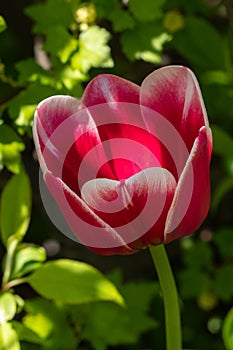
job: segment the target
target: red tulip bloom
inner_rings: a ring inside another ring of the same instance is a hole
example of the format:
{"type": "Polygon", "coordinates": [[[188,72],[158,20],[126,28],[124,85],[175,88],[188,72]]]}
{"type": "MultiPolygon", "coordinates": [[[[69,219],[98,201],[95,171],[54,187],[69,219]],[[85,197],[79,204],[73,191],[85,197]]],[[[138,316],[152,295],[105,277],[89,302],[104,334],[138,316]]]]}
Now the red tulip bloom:
{"type": "Polygon", "coordinates": [[[140,86],[113,75],[99,75],[88,84],[81,100],[68,96],[56,96],[48,98],[40,103],[35,114],[33,133],[37,152],[46,185],[57,203],[68,225],[77,239],[94,251],[101,254],[131,254],[150,245],[165,244],[177,238],[189,235],[199,227],[207,215],[210,203],[210,190],[209,169],[212,147],[212,139],[206,112],[198,83],[193,73],[185,67],[169,66],[156,70],[147,77],[140,86]]]}

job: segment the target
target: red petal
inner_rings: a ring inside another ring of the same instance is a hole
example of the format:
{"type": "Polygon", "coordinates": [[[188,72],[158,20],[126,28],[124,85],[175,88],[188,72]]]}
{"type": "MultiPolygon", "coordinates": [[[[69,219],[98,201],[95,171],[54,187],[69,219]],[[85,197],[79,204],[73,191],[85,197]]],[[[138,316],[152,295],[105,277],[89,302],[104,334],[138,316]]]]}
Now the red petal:
{"type": "Polygon", "coordinates": [[[150,74],[143,82],[141,87],[140,100],[141,104],[150,108],[156,111],[170,121],[180,134],[184,141],[189,151],[191,151],[194,141],[197,136],[200,129],[204,125],[208,126],[208,120],[201,93],[198,83],[195,76],[188,68],[179,66],[168,66],[157,70],[150,74]]]}
{"type": "Polygon", "coordinates": [[[170,209],[168,213],[165,230],[165,244],[177,238],[188,235],[196,230],[201,224],[205,218],[208,212],[210,204],[210,186],[209,169],[212,146],[212,140],[210,128],[203,127],[200,131],[198,136],[195,141],[189,159],[179,180],[174,198],[170,209]]]}
{"type": "Polygon", "coordinates": [[[77,99],[69,96],[60,95],[50,97],[42,101],[38,106],[35,114],[33,128],[33,135],[36,148],[39,159],[42,169],[46,168],[46,164],[43,158],[42,153],[43,149],[49,138],[61,123],[78,110],[80,103],[77,99]]]}
{"type": "MultiPolygon", "coordinates": [[[[173,164],[174,169],[174,162],[163,142],[167,140],[167,133],[164,141],[159,140],[157,136],[157,130],[159,126],[161,118],[166,121],[166,120],[153,111],[153,115],[156,119],[151,118],[151,115],[147,116],[150,120],[146,120],[141,112],[141,105],[122,102],[109,102],[87,108],[90,114],[95,122],[106,156],[111,165],[114,177],[106,176],[103,168],[99,177],[107,177],[112,179],[121,180],[134,175],[137,172],[146,168],[160,166],[164,164],[164,155],[169,164],[173,164]],[[126,170],[125,161],[128,161],[128,168],[126,170]]],[[[173,171],[176,177],[176,170],[173,171]]],[[[164,125],[161,129],[165,130],[164,125]]]]}
{"type": "Polygon", "coordinates": [[[94,78],[87,86],[83,95],[82,99],[82,103],[87,107],[104,103],[113,102],[125,102],[139,104],[139,86],[129,81],[114,75],[106,74],[101,74],[94,78]]]}
{"type": "Polygon", "coordinates": [[[74,234],[80,242],[99,254],[107,255],[116,254],[131,254],[137,251],[131,249],[123,240],[113,228],[112,228],[102,220],[87,206],[83,200],[82,200],[63,183],[61,179],[54,176],[50,173],[46,173],[44,177],[47,187],[57,203],[67,223],[74,234]]]}
{"type": "MultiPolygon", "coordinates": [[[[52,134],[62,122],[78,111],[80,107],[80,101],[77,99],[69,96],[63,95],[56,95],[58,96],[53,96],[46,99],[41,102],[38,106],[36,111],[35,122],[39,122],[41,127],[43,127],[43,131],[45,131],[47,137],[50,137],[52,134]]],[[[40,135],[43,137],[44,135],[40,135]]]]}
{"type": "MultiPolygon", "coordinates": [[[[98,169],[98,165],[107,162],[103,149],[101,147],[101,143],[96,126],[89,112],[86,108],[80,108],[80,103],[78,100],[68,96],[55,96],[42,101],[39,105],[35,117],[33,130],[34,134],[34,139],[39,159],[43,172],[50,171],[56,176],[61,178],[74,192],[79,193],[79,183],[82,184],[93,177],[93,170],[98,169]],[[92,148],[98,146],[98,152],[93,152],[92,156],[81,175],[77,178],[80,165],[84,157],[92,148]]],[[[106,176],[113,176],[111,168],[108,166],[105,170],[106,176]]]]}
{"type": "Polygon", "coordinates": [[[89,207],[100,217],[107,223],[113,227],[130,247],[134,249],[141,249],[150,244],[157,244],[164,240],[164,229],[166,217],[170,205],[175,191],[176,183],[175,179],[166,169],[158,168],[148,168],[133,176],[126,180],[121,182],[107,179],[97,179],[89,181],[83,186],[81,191],[82,197],[89,207]]]}

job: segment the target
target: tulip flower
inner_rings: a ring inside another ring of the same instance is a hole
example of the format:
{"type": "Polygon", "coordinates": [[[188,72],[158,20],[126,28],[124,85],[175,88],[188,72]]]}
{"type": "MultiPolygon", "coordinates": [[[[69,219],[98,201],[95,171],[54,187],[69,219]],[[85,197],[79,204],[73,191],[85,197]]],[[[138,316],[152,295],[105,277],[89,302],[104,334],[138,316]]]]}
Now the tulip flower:
{"type": "Polygon", "coordinates": [[[210,192],[209,169],[212,145],[211,133],[206,112],[198,83],[194,75],[188,68],[179,66],[168,66],[155,71],[145,78],[140,86],[116,76],[103,74],[96,77],[87,85],[81,100],[68,96],[53,96],[42,101],[36,110],[33,131],[36,148],[46,185],[58,204],[68,224],[79,241],[90,247],[94,251],[101,254],[131,254],[150,245],[164,244],[181,237],[188,235],[197,229],[206,217],[210,203],[210,192]],[[151,202],[145,209],[146,201],[151,202]]]}
{"type": "Polygon", "coordinates": [[[87,86],[81,100],[68,96],[53,96],[41,102],[36,109],[33,130],[34,142],[46,185],[59,207],[72,233],[72,237],[96,252],[104,255],[115,254],[131,254],[149,246],[158,274],[165,302],[167,350],[181,350],[181,340],[178,297],[174,280],[163,245],[192,233],[200,226],[208,213],[210,202],[210,188],[209,171],[212,148],[212,137],[204,104],[198,83],[194,75],[188,68],[181,66],[168,66],[159,69],[147,76],[140,86],[114,75],[102,74],[93,79],[87,86]]]}

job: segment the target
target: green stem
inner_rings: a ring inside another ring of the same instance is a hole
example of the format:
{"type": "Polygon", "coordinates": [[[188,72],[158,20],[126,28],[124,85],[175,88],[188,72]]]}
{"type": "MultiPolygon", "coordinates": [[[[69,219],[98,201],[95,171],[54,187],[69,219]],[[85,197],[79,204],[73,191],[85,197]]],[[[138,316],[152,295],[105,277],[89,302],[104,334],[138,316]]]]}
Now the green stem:
{"type": "Polygon", "coordinates": [[[164,245],[158,245],[156,246],[151,246],[150,250],[156,270],[158,275],[159,281],[163,296],[165,312],[166,336],[166,350],[182,350],[182,343],[181,328],[180,315],[179,302],[177,290],[173,274],[170,265],[166,252],[164,245]]]}
{"type": "Polygon", "coordinates": [[[19,278],[14,280],[7,282],[9,283],[6,283],[2,289],[4,292],[7,291],[12,288],[16,286],[27,282],[27,279],[25,278],[19,278]]]}

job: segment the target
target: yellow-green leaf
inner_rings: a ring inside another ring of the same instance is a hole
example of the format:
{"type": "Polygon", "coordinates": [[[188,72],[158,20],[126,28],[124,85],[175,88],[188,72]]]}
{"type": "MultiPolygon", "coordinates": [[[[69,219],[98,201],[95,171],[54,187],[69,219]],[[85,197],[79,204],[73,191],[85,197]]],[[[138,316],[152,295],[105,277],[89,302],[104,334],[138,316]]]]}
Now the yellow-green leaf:
{"type": "Polygon", "coordinates": [[[20,173],[11,177],[4,189],[2,193],[0,205],[0,224],[2,241],[6,247],[8,238],[14,235],[15,239],[20,241],[26,233],[30,221],[31,205],[31,191],[30,182],[28,176],[22,168],[20,173]]]}
{"type": "Polygon", "coordinates": [[[46,298],[69,304],[78,304],[102,300],[112,301],[121,305],[125,304],[122,297],[116,288],[103,274],[93,267],[85,263],[66,259],[57,260],[45,263],[26,279],[33,289],[34,288],[37,293],[46,298]]]}
{"type": "Polygon", "coordinates": [[[15,297],[11,293],[7,292],[0,295],[0,323],[7,321],[8,321],[14,318],[16,311],[16,301],[15,297]]]}
{"type": "Polygon", "coordinates": [[[17,335],[15,331],[9,322],[2,322],[4,323],[0,323],[0,349],[3,350],[20,350],[20,346],[17,335]]]}

